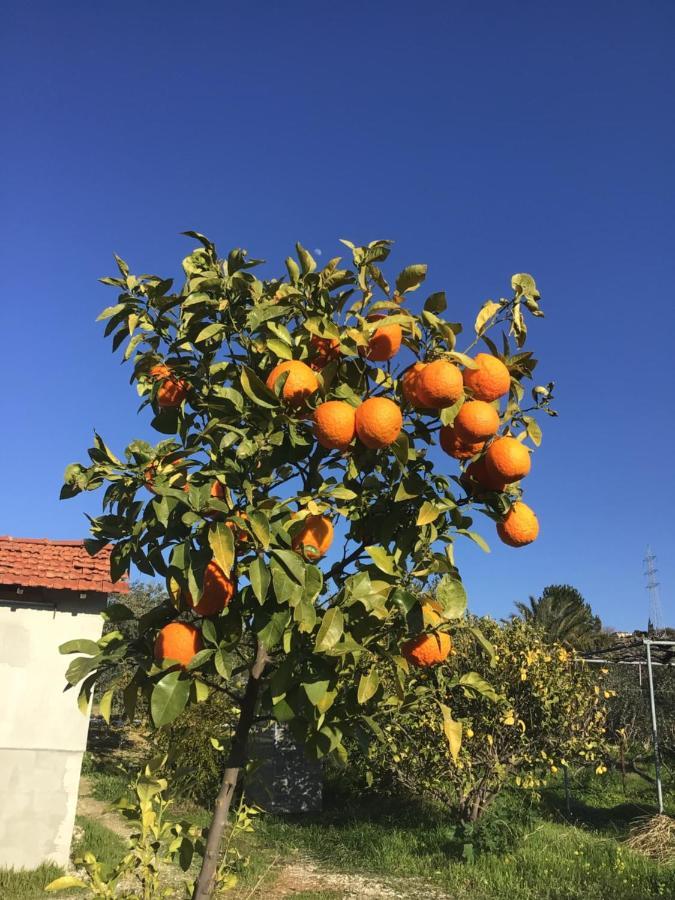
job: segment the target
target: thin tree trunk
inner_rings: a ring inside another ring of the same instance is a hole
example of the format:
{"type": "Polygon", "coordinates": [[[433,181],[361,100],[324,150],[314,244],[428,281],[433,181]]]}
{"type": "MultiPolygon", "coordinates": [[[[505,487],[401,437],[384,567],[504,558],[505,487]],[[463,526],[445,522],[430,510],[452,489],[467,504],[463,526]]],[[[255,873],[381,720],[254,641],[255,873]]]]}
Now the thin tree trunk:
{"type": "Polygon", "coordinates": [[[231,803],[240,773],[247,760],[247,752],[248,736],[254,720],[261,678],[268,658],[264,645],[258,642],[255,660],[251,668],[228,760],[214,810],[201,869],[193,894],[193,900],[207,900],[212,897],[223,835],[228,821],[231,803]]]}

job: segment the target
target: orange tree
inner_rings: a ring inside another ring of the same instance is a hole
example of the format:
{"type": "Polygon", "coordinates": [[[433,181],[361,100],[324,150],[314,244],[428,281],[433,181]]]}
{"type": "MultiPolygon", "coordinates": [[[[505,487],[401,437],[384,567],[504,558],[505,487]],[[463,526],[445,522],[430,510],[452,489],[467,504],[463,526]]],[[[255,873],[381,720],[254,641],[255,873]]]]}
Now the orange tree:
{"type": "MultiPolygon", "coordinates": [[[[117,690],[131,715],[139,692],[147,696],[155,726],[163,726],[215,687],[228,693],[240,710],[194,896],[208,896],[230,801],[246,756],[247,736],[256,719],[267,716],[285,724],[314,754],[344,753],[343,737],[356,729],[375,725],[376,715],[426,702],[430,667],[449,656],[452,629],[469,627],[463,618],[467,598],[455,564],[454,543],[461,536],[486,545],[472,527],[472,507],[495,519],[501,539],[519,547],[537,537],[537,517],[521,500],[520,481],[530,470],[528,440],[537,447],[542,437],[535,413],[556,414],[550,407],[552,385],[533,387],[527,403],[523,381],[531,377],[536,361],[527,349],[525,314],[541,315],[535,281],[527,274],[512,277],[512,297],[482,304],[468,349],[455,349],[461,326],[444,318],[446,294],[437,291],[416,305],[414,295],[426,278],[426,265],[407,265],[390,286],[381,267],[391,251],[389,240],[358,247],[346,241],[354,263],[343,268],[335,257],[320,270],[308,251],[297,244],[297,259],[287,258],[285,277],[260,279],[253,272],[259,262],[237,248],[222,259],[209,239],[188,231],[200,246],[183,260],[184,285],[176,292],[170,279],[133,274],[118,257],[119,276],[101,279],[120,291],[117,303],[100,314],[115,352],[123,346],[142,405],[153,411],[152,426],[165,438],[156,445],[133,440],[120,460],[96,434],[88,465],[71,464],[65,472],[64,497],[105,486],[103,515],[91,519],[90,553],[112,542],[111,575],[119,579],[133,565],[143,573],[165,579],[171,600],[140,619],[135,639],[113,630],[97,643],[73,642],[61,649],[86,654],[73,660],[66,675],[85,705],[98,678],[114,677],[100,704],[105,715],[117,690]],[[410,586],[440,576],[435,608],[423,609],[410,586]],[[428,455],[437,440],[447,455],[441,465],[428,455]],[[487,333],[503,325],[499,349],[487,333]],[[482,339],[487,352],[466,355],[482,339]],[[336,533],[340,552],[329,555],[336,533]]],[[[447,702],[436,706],[454,757],[461,743],[461,729],[447,702]]],[[[106,611],[113,621],[133,616],[119,603],[106,611]]]]}

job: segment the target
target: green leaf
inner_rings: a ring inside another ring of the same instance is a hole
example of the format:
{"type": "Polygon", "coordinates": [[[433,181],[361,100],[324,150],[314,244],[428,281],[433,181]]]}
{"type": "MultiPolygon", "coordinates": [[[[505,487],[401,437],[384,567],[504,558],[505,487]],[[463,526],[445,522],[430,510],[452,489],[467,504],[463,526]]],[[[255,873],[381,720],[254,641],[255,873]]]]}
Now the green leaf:
{"type": "Polygon", "coordinates": [[[275,338],[271,338],[266,341],[268,349],[272,351],[276,356],[282,359],[289,360],[293,359],[293,349],[280,339],[275,338]]]}
{"type": "Polygon", "coordinates": [[[530,418],[526,425],[528,435],[537,448],[541,445],[542,439],[542,432],[541,428],[536,420],[532,418],[530,418]]]}
{"type": "Polygon", "coordinates": [[[66,671],[66,679],[69,684],[75,685],[90,673],[96,666],[98,661],[97,657],[78,657],[70,663],[66,671]]]}
{"type": "Polygon", "coordinates": [[[478,533],[462,529],[458,529],[458,533],[467,537],[475,543],[486,553],[490,553],[490,547],[482,536],[478,533]]]}
{"type": "Polygon", "coordinates": [[[446,294],[444,291],[439,291],[431,294],[424,303],[424,309],[433,313],[441,313],[446,309],[447,305],[446,294]]]}
{"type": "Polygon", "coordinates": [[[396,279],[396,291],[400,294],[418,289],[425,279],[428,268],[426,264],[414,264],[403,269],[396,279]]]}
{"type": "Polygon", "coordinates": [[[300,263],[303,275],[313,272],[317,267],[315,260],[307,250],[298,242],[296,244],[296,249],[300,263]]]}
{"type": "Polygon", "coordinates": [[[443,425],[449,425],[453,423],[465,401],[464,395],[462,395],[452,406],[441,409],[440,414],[440,420],[443,425]]]}
{"type": "Polygon", "coordinates": [[[208,648],[198,651],[189,663],[186,668],[187,671],[193,671],[198,669],[211,659],[214,656],[215,650],[208,648]]]}
{"type": "Polygon", "coordinates": [[[457,351],[453,351],[449,353],[449,354],[452,359],[470,369],[477,369],[477,364],[473,358],[463,353],[457,351]]]}
{"type": "Polygon", "coordinates": [[[429,524],[437,519],[441,511],[432,502],[426,501],[422,504],[417,516],[416,525],[420,527],[429,524]]]}
{"type": "Polygon", "coordinates": [[[121,603],[112,603],[107,606],[101,615],[104,620],[114,623],[135,618],[133,611],[127,606],[121,603]]]}
{"type": "Polygon", "coordinates": [[[264,549],[269,548],[270,536],[270,528],[268,519],[264,512],[256,511],[250,514],[250,523],[252,531],[264,549]]]}
{"type": "Polygon", "coordinates": [[[391,446],[394,454],[401,466],[406,466],[408,461],[409,451],[409,440],[405,431],[401,431],[397,438],[391,446]]]}
{"type": "Polygon", "coordinates": [[[60,890],[79,888],[85,889],[89,886],[83,881],[75,876],[68,875],[62,876],[49,883],[44,889],[47,892],[62,891],[60,890]]]}
{"type": "Polygon", "coordinates": [[[487,653],[490,659],[490,664],[494,665],[495,650],[493,644],[489,641],[478,627],[473,626],[468,628],[475,638],[487,653]]]}
{"type": "Polygon", "coordinates": [[[107,724],[110,724],[111,709],[114,693],[114,689],[110,689],[104,693],[99,702],[99,714],[103,717],[107,724]]]}
{"type": "Polygon", "coordinates": [[[225,326],[219,323],[215,323],[207,326],[201,330],[194,340],[195,344],[204,342],[213,339],[217,337],[225,332],[225,326]]]}
{"type": "Polygon", "coordinates": [[[121,303],[116,305],[108,307],[101,312],[95,321],[101,321],[112,317],[125,310],[127,304],[121,303]]]}
{"type": "Polygon", "coordinates": [[[298,625],[298,632],[305,634],[310,634],[315,628],[317,617],[316,609],[313,603],[303,598],[295,607],[293,616],[294,620],[298,625]]]}
{"type": "Polygon", "coordinates": [[[379,569],[389,575],[394,575],[396,571],[395,561],[393,557],[389,555],[383,547],[379,546],[367,546],[365,550],[379,569]]]}
{"type": "Polygon", "coordinates": [[[289,276],[290,280],[294,285],[298,281],[300,274],[300,270],[296,262],[291,257],[287,257],[285,261],[286,266],[289,276]]]}
{"type": "Polygon", "coordinates": [[[312,564],[308,564],[305,569],[305,582],[303,594],[303,601],[310,603],[314,601],[321,591],[323,586],[323,574],[321,570],[318,566],[312,564]]]}
{"type": "Polygon", "coordinates": [[[363,674],[360,679],[357,691],[357,703],[363,704],[373,697],[379,686],[379,677],[375,668],[372,668],[368,674],[363,674]]]}
{"type": "Polygon", "coordinates": [[[291,618],[290,611],[286,610],[274,612],[267,620],[264,626],[257,631],[259,639],[267,649],[272,649],[277,646],[291,618]]]}
{"type": "Polygon", "coordinates": [[[246,366],[242,366],[240,374],[240,380],[242,388],[245,394],[255,403],[266,408],[275,408],[279,406],[279,402],[276,396],[260,379],[255,373],[246,366]]]}
{"type": "Polygon", "coordinates": [[[293,551],[287,550],[273,550],[271,554],[283,567],[291,578],[299,585],[304,587],[305,581],[305,564],[299,555],[293,551]]]}
{"type": "Polygon", "coordinates": [[[216,670],[221,677],[226,680],[231,677],[233,665],[232,656],[220,647],[216,652],[214,658],[214,662],[216,670]]]}
{"type": "Polygon", "coordinates": [[[181,678],[181,671],[171,671],[155,684],[151,697],[151,713],[153,721],[156,727],[160,727],[173,721],[184,709],[189,698],[190,688],[190,679],[181,678]]]}
{"type": "Polygon", "coordinates": [[[208,541],[213,553],[214,558],[216,562],[227,576],[229,577],[234,561],[235,550],[234,545],[234,539],[232,531],[225,523],[220,522],[211,524],[208,533],[208,541]]]}
{"type": "Polygon", "coordinates": [[[456,619],[460,618],[464,615],[467,604],[467,597],[465,588],[461,581],[446,574],[440,581],[436,589],[436,598],[443,608],[443,617],[451,619],[456,619]]]}
{"type": "Polygon", "coordinates": [[[267,595],[271,579],[269,569],[262,558],[256,558],[251,564],[249,568],[249,578],[254,593],[260,604],[264,604],[267,595]]]}
{"type": "Polygon", "coordinates": [[[332,607],[324,615],[315,642],[315,650],[318,652],[326,651],[335,646],[344,632],[344,618],[340,609],[336,607],[332,607]]]}
{"type": "Polygon", "coordinates": [[[493,687],[483,678],[477,672],[468,672],[460,677],[458,684],[465,688],[469,688],[473,692],[493,701],[497,701],[499,696],[493,687]]]}
{"type": "Polygon", "coordinates": [[[84,653],[92,656],[97,655],[100,651],[98,644],[92,640],[84,639],[76,639],[64,643],[59,646],[59,652],[64,655],[74,653],[84,653]]]}
{"type": "Polygon", "coordinates": [[[398,607],[405,616],[417,605],[417,597],[413,594],[400,587],[396,587],[388,599],[398,607]]]}
{"type": "Polygon", "coordinates": [[[304,585],[298,584],[296,580],[290,576],[287,569],[276,559],[272,558],[269,565],[275,596],[280,604],[287,605],[294,607],[301,601],[303,593],[304,585]]]}
{"type": "Polygon", "coordinates": [[[480,335],[491,318],[498,312],[501,307],[500,303],[488,299],[482,306],[475,320],[474,328],[477,335],[480,335]]]}
{"type": "Polygon", "coordinates": [[[301,685],[312,705],[317,706],[323,699],[329,687],[330,682],[328,680],[318,681],[319,682],[303,683],[301,685]]]}

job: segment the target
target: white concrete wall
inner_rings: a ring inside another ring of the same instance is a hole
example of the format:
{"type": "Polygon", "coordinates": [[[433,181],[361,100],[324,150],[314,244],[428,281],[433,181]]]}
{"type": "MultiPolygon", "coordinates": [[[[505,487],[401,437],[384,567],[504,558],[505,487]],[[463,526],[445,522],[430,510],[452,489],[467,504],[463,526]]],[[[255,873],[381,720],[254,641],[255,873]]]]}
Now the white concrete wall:
{"type": "Polygon", "coordinates": [[[21,596],[0,589],[0,689],[2,700],[0,719],[0,866],[32,868],[47,860],[65,866],[68,862],[77,798],[81,761],[86,744],[89,716],[81,713],[76,703],[77,689],[64,691],[66,667],[74,657],[61,655],[57,647],[66,641],[78,638],[96,640],[100,637],[103,623],[99,614],[105,603],[105,595],[90,593],[84,600],[69,592],[27,592],[21,596]]]}

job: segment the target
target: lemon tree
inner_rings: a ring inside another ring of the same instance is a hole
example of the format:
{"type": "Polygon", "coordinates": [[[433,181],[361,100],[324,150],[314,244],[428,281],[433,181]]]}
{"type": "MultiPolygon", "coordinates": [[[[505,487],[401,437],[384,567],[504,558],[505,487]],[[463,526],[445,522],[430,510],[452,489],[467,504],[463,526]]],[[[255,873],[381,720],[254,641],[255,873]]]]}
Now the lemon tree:
{"type": "MultiPolygon", "coordinates": [[[[120,456],[96,434],[86,463],[67,466],[62,497],[103,488],[103,513],[91,519],[90,553],[112,543],[111,574],[117,580],[131,569],[165,580],[171,599],[135,621],[133,629],[109,630],[99,643],[73,641],[61,649],[77,655],[66,674],[85,706],[97,681],[105,677],[104,715],[118,694],[131,717],[139,694],[146,696],[155,726],[162,727],[214,689],[225,692],[240,710],[195,897],[209,896],[220,841],[235,785],[247,758],[247,735],[256,721],[275,718],[314,754],[344,753],[345,736],[361,728],[378,735],[377,717],[383,712],[426,706],[431,674],[402,649],[412,636],[465,629],[466,595],[456,563],[455,543],[468,539],[488,550],[484,537],[474,529],[474,510],[502,524],[522,497],[521,474],[511,449],[494,455],[504,471],[481,476],[470,465],[490,465],[491,446],[511,440],[528,459],[541,440],[540,414],[551,415],[552,385],[529,384],[536,362],[526,343],[526,316],[541,316],[539,292],[531,275],[513,275],[509,297],[483,302],[463,349],[457,347],[463,326],[445,315],[448,304],[444,291],[424,296],[425,264],[408,265],[390,282],[383,268],[392,244],[382,239],[361,247],[344,240],[351,260],[331,259],[321,268],[301,244],[277,277],[258,277],[260,262],[238,248],[222,257],[207,237],[188,231],[198,246],[182,261],[184,279],[177,289],[170,278],[135,274],[117,257],[118,274],[101,280],[118,292],[117,301],[100,315],[115,352],[120,350],[159,442],[132,441],[120,456]],[[411,587],[431,577],[440,578],[437,615],[430,622],[411,587]],[[464,415],[466,431],[453,424],[463,405],[491,402],[493,414],[464,415]],[[442,461],[429,452],[447,430],[442,461]],[[489,365],[470,354],[478,344],[489,365]],[[469,432],[479,422],[479,440],[469,432]]],[[[463,733],[447,699],[435,708],[455,758],[463,733]]],[[[112,623],[133,620],[133,611],[118,603],[104,613],[112,623]]],[[[487,653],[490,644],[472,629],[487,653]]]]}
{"type": "Polygon", "coordinates": [[[452,808],[460,820],[476,821],[507,782],[536,790],[564,767],[589,767],[599,775],[606,771],[608,698],[613,697],[606,670],[584,665],[575,652],[557,642],[547,643],[540,628],[516,619],[503,625],[485,617],[476,623],[495,649],[490,659],[479,652],[464,630],[454,634],[454,658],[437,670],[432,691],[436,703],[427,703],[423,709],[402,710],[382,727],[382,740],[369,745],[359,764],[367,781],[401,785],[413,794],[428,796],[452,808]],[[433,713],[435,704],[452,704],[453,714],[462,727],[464,742],[455,746],[454,760],[448,757],[443,725],[433,713]]]}

